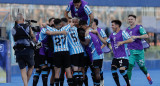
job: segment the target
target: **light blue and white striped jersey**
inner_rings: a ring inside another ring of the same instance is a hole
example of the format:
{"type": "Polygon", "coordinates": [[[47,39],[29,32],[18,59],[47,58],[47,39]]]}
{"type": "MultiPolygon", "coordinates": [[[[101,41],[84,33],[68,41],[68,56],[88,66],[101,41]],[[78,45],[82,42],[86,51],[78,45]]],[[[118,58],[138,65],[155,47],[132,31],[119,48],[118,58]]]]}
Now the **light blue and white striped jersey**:
{"type": "Polygon", "coordinates": [[[46,32],[47,30],[51,31],[52,29],[52,28],[48,26],[47,28],[42,28],[40,32],[38,42],[42,42],[42,40],[44,40],[47,36],[46,32]]]}
{"type": "Polygon", "coordinates": [[[90,22],[90,18],[89,15],[93,12],[89,9],[91,8],[87,5],[85,5],[84,8],[85,13],[88,15],[88,19],[87,23],[89,26],[90,22]]]}
{"type": "Polygon", "coordinates": [[[88,16],[93,12],[91,11],[89,6],[87,5],[85,5],[84,8],[84,10],[88,16]]]}
{"type": "MultiPolygon", "coordinates": [[[[91,51],[93,59],[94,60],[103,59],[104,57],[104,53],[103,53],[100,55],[98,55],[98,54],[92,40],[90,35],[89,35],[84,38],[86,39],[90,39],[90,42],[88,46],[92,49],[92,53],[91,51]]],[[[91,28],[90,30],[92,30],[91,28]]]]}
{"type": "Polygon", "coordinates": [[[78,37],[77,27],[73,26],[75,27],[71,27],[69,30],[69,32],[67,36],[68,36],[69,45],[69,49],[70,55],[82,53],[84,52],[84,50],[82,46],[78,37]]]}
{"type": "MultiPolygon", "coordinates": [[[[64,35],[54,35],[56,36],[52,36],[52,38],[54,46],[54,52],[68,51],[69,51],[68,42],[68,37],[64,35]]],[[[54,31],[52,32],[57,31],[63,31],[64,30],[68,32],[70,27],[70,25],[68,25],[63,27],[59,30],[58,30],[54,28],[49,31],[54,31]]],[[[48,28],[48,27],[47,26],[47,28],[48,28]]]]}
{"type": "MultiPolygon", "coordinates": [[[[100,34],[102,38],[108,37],[107,36],[103,29],[101,29],[100,34]]],[[[97,29],[96,28],[96,30],[97,30],[97,29]]]]}

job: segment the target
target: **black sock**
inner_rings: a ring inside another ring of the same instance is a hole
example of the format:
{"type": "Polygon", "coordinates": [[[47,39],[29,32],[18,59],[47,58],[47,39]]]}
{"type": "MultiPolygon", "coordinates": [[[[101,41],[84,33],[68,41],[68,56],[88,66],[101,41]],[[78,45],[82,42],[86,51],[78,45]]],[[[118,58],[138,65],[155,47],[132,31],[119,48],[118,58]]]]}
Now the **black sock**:
{"type": "Polygon", "coordinates": [[[34,74],[33,81],[33,86],[37,86],[38,80],[39,80],[39,76],[35,76],[34,74]]]}
{"type": "Polygon", "coordinates": [[[42,76],[43,86],[47,86],[48,76],[48,74],[42,74],[42,76]]]}
{"type": "Polygon", "coordinates": [[[131,86],[130,85],[129,79],[127,74],[122,77],[125,79],[125,80],[127,84],[127,86],[131,86]]]}
{"type": "Polygon", "coordinates": [[[68,78],[67,83],[68,81],[68,86],[74,86],[73,83],[73,79],[72,78],[68,78]]]}
{"type": "Polygon", "coordinates": [[[78,71],[74,71],[73,74],[73,85],[76,86],[78,85],[79,81],[79,75],[78,71]]]}
{"type": "Polygon", "coordinates": [[[127,86],[130,86],[128,74],[127,76],[127,70],[119,70],[121,74],[125,80],[127,84],[127,86]]]}
{"type": "Polygon", "coordinates": [[[57,78],[55,78],[55,83],[54,81],[55,86],[59,86],[59,79],[57,78]]]}
{"type": "Polygon", "coordinates": [[[54,86],[54,82],[53,84],[50,84],[50,86],[54,86]]]}
{"type": "Polygon", "coordinates": [[[104,80],[103,73],[103,71],[101,71],[100,76],[101,76],[101,80],[104,80]]]}
{"type": "Polygon", "coordinates": [[[63,86],[64,82],[64,77],[62,78],[60,78],[60,86],[63,86]]]}
{"type": "Polygon", "coordinates": [[[81,86],[82,86],[83,82],[83,74],[80,70],[78,77],[79,76],[78,80],[79,78],[78,82],[80,83],[77,83],[81,86]]]}
{"type": "Polygon", "coordinates": [[[48,78],[48,68],[44,68],[43,70],[42,68],[42,76],[43,86],[47,86],[48,78]]]}
{"type": "Polygon", "coordinates": [[[95,86],[100,86],[100,80],[95,80],[94,85],[95,86]]]}
{"type": "Polygon", "coordinates": [[[39,80],[39,76],[41,72],[40,68],[39,70],[36,70],[36,71],[33,78],[33,86],[37,86],[38,80],[39,80]]]}
{"type": "Polygon", "coordinates": [[[119,79],[119,75],[118,77],[117,71],[116,73],[112,73],[112,75],[117,85],[118,86],[120,86],[119,79]]]}

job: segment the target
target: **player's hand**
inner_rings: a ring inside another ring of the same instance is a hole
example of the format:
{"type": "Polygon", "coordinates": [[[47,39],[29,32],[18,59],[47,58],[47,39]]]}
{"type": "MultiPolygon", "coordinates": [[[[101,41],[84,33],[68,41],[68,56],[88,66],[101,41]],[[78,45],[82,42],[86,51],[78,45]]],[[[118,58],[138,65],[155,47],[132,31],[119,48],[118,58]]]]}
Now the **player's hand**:
{"type": "Polygon", "coordinates": [[[46,23],[42,23],[42,27],[46,28],[47,24],[46,23]]]}
{"type": "Polygon", "coordinates": [[[117,46],[120,46],[124,44],[122,40],[121,42],[119,42],[118,41],[117,46]]]}
{"type": "Polygon", "coordinates": [[[42,43],[40,42],[39,41],[36,45],[36,49],[38,49],[42,47],[42,43]]]}
{"type": "Polygon", "coordinates": [[[90,31],[88,29],[85,33],[85,37],[88,36],[90,31]]]}
{"type": "Polygon", "coordinates": [[[131,36],[132,39],[137,39],[137,36],[131,36]]]}
{"type": "Polygon", "coordinates": [[[98,31],[96,30],[91,30],[91,32],[97,35],[98,35],[98,31]]]}
{"type": "Polygon", "coordinates": [[[65,35],[66,37],[67,33],[64,29],[63,31],[61,31],[63,35],[65,35]]]}
{"type": "Polygon", "coordinates": [[[70,22],[72,23],[69,23],[72,28],[74,25],[74,23],[70,22]]]}

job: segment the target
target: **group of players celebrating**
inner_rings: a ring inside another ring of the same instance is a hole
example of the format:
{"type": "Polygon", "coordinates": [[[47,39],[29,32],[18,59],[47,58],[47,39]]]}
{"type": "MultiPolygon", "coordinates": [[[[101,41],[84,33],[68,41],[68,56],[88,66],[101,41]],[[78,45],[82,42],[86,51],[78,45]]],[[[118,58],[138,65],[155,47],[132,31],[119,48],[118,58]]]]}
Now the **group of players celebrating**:
{"type": "Polygon", "coordinates": [[[50,70],[52,70],[52,74],[50,80],[50,86],[63,86],[64,80],[66,75],[68,86],[82,86],[84,82],[84,85],[88,86],[87,70],[89,66],[92,72],[91,74],[94,86],[104,86],[103,71],[102,67],[103,63],[104,53],[108,52],[111,50],[107,47],[107,43],[110,43],[113,51],[114,56],[112,61],[111,68],[113,78],[117,86],[120,86],[119,77],[118,78],[117,68],[121,74],[126,82],[127,86],[131,86],[131,80],[132,70],[136,61],[140,68],[146,76],[150,84],[152,84],[152,81],[148,72],[145,66],[144,51],[144,47],[142,41],[145,38],[149,38],[144,28],[140,25],[136,25],[136,15],[128,15],[128,21],[130,25],[126,30],[121,30],[120,28],[122,24],[120,20],[111,20],[113,33],[107,38],[106,34],[102,29],[98,27],[98,20],[94,18],[93,14],[88,5],[86,1],[82,0],[72,0],[64,13],[65,17],[60,19],[58,18],[50,18],[48,24],[43,24],[40,32],[36,34],[37,45],[34,58],[35,64],[34,68],[36,69],[33,79],[33,86],[37,86],[40,74],[42,75],[43,86],[47,86],[48,78],[49,73],[50,75],[50,70]],[[67,15],[71,11],[72,18],[67,15]]]}

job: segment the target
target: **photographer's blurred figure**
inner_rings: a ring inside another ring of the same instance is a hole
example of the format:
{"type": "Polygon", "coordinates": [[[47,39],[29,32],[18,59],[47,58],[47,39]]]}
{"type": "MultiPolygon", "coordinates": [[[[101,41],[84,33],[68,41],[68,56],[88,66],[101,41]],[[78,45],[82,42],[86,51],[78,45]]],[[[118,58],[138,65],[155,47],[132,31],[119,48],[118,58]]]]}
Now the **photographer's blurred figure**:
{"type": "Polygon", "coordinates": [[[20,13],[18,13],[17,16],[17,18],[15,22],[15,25],[12,30],[12,34],[14,38],[15,44],[13,48],[14,48],[16,57],[16,61],[18,64],[21,71],[22,81],[23,79],[24,86],[28,86],[28,84],[30,77],[31,77],[34,66],[34,60],[33,56],[34,54],[33,45],[31,43],[32,38],[35,42],[36,40],[36,39],[33,34],[32,29],[31,29],[29,24],[24,24],[24,19],[22,14],[20,13]],[[28,66],[28,70],[26,70],[26,66],[28,66]]]}

